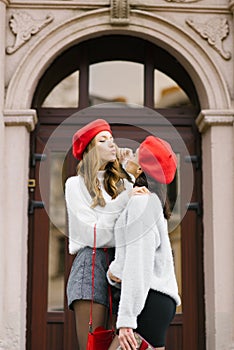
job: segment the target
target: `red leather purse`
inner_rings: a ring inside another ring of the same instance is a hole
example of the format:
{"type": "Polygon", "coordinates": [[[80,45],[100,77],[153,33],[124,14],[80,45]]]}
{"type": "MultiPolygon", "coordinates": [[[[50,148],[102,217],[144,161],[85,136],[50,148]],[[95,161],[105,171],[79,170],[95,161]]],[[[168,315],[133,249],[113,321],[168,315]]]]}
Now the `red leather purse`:
{"type": "MultiPolygon", "coordinates": [[[[112,327],[112,329],[106,329],[103,327],[98,327],[94,330],[93,331],[92,322],[93,324],[92,317],[92,311],[94,299],[94,283],[96,251],[96,225],[94,228],[94,242],[92,258],[92,299],[90,309],[89,334],[88,332],[88,334],[87,345],[86,350],[108,350],[109,347],[112,341],[115,336],[115,331],[112,327]]],[[[111,288],[109,284],[108,287],[109,300],[110,316],[110,321],[112,325],[112,301],[111,288]]],[[[107,264],[109,265],[108,258],[108,252],[106,251],[107,264]]]]}
{"type": "Polygon", "coordinates": [[[110,346],[115,335],[115,332],[112,330],[108,330],[102,327],[97,327],[93,332],[91,331],[88,333],[87,350],[108,350],[108,349],[110,346]]]}

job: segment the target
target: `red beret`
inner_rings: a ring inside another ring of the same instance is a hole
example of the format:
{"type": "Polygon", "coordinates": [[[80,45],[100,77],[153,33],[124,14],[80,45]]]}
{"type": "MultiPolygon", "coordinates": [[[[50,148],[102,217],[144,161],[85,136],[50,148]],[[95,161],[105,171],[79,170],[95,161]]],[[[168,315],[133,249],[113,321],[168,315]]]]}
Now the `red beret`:
{"type": "Polygon", "coordinates": [[[159,182],[165,184],[171,183],[174,178],[176,170],[177,164],[177,160],[176,156],[171,147],[169,143],[159,138],[152,136],[148,136],[140,145],[138,153],[138,160],[141,167],[144,172],[159,182]]]}
{"type": "Polygon", "coordinates": [[[112,132],[110,126],[105,120],[101,119],[98,119],[91,122],[80,129],[74,134],[73,139],[73,153],[74,157],[80,160],[83,158],[83,153],[87,146],[90,142],[99,132],[104,131],[109,131],[112,135],[112,132]]]}

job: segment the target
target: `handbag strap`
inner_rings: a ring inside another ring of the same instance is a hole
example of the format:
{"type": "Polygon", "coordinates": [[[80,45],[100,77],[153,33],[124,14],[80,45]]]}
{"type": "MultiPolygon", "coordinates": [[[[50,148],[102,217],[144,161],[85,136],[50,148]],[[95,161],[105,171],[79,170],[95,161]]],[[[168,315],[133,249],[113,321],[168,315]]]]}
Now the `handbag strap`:
{"type": "MultiPolygon", "coordinates": [[[[96,251],[96,224],[94,227],[94,241],[92,253],[92,298],[90,306],[90,311],[89,328],[89,332],[92,332],[92,326],[93,320],[92,315],[93,311],[94,295],[94,289],[95,273],[95,269],[96,251]]],[[[112,299],[111,288],[109,284],[108,285],[109,304],[110,312],[110,319],[112,327],[113,330],[112,319],[112,299]]],[[[107,266],[109,266],[109,261],[108,252],[107,248],[104,248],[106,255],[107,266]]]]}
{"type": "MultiPolygon", "coordinates": [[[[108,286],[108,290],[109,302],[109,308],[110,312],[109,310],[110,319],[112,330],[114,330],[113,324],[112,320],[113,322],[113,317],[112,304],[113,306],[112,302],[112,298],[111,287],[109,283],[107,281],[108,286]]],[[[109,268],[109,261],[108,248],[103,248],[106,254],[106,259],[107,265],[109,268]]]]}

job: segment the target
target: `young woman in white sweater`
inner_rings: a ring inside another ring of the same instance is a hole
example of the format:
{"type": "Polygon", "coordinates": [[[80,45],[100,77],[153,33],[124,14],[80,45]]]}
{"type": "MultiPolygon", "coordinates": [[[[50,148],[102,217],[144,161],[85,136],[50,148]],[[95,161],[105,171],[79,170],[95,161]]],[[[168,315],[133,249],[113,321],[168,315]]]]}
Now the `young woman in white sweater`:
{"type": "Polygon", "coordinates": [[[115,339],[109,350],[115,350],[119,341],[122,350],[129,350],[136,349],[136,341],[133,330],[138,333],[157,349],[165,349],[165,342],[166,332],[175,314],[176,306],[180,304],[172,254],[168,233],[167,220],[171,217],[166,192],[166,185],[173,180],[176,170],[176,157],[168,143],[158,138],[149,135],[141,144],[134,159],[128,162],[126,170],[132,172],[136,177],[140,176],[136,182],[140,184],[139,178],[145,186],[148,181],[150,193],[142,196],[133,196],[115,224],[115,237],[116,243],[115,260],[110,264],[107,276],[110,283],[121,289],[121,294],[117,319],[117,327],[119,331],[118,341],[115,339]],[[143,170],[147,177],[142,175],[143,170]]]}
{"type": "Polygon", "coordinates": [[[106,277],[107,266],[106,253],[102,248],[107,246],[110,261],[114,256],[114,224],[122,211],[126,206],[131,196],[135,193],[143,193],[147,189],[137,188],[133,189],[133,184],[129,175],[123,170],[116,157],[116,149],[109,124],[104,119],[97,119],[77,131],[73,138],[73,155],[80,161],[78,167],[78,175],[69,178],[65,185],[65,195],[68,217],[69,239],[69,254],[76,254],[67,283],[67,291],[68,305],[75,313],[77,335],[80,350],[86,350],[90,307],[90,301],[92,297],[92,249],[94,242],[94,226],[96,226],[96,243],[97,249],[96,258],[93,315],[93,328],[100,326],[105,327],[108,307],[108,287],[106,277]]]}

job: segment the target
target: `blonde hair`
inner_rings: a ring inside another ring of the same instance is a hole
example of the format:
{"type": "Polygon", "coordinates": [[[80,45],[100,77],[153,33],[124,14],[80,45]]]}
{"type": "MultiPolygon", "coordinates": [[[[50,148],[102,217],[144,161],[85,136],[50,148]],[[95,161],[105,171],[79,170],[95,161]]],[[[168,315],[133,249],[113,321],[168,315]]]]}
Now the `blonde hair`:
{"type": "MultiPolygon", "coordinates": [[[[103,207],[106,205],[105,199],[104,199],[98,178],[97,177],[97,173],[101,166],[99,155],[95,146],[96,142],[95,137],[89,144],[86,148],[83,154],[83,158],[78,165],[77,171],[79,175],[83,176],[85,184],[93,200],[91,206],[93,208],[99,205],[103,207]]],[[[124,183],[124,178],[131,182],[132,182],[131,178],[122,167],[122,166],[118,160],[113,161],[115,162],[108,162],[105,168],[104,179],[104,187],[106,191],[113,199],[117,197],[121,192],[125,190],[124,183]]]]}

